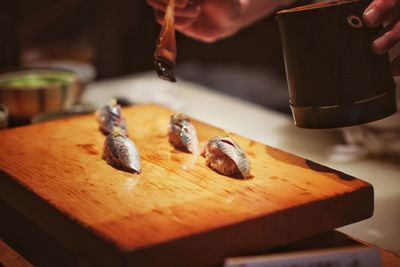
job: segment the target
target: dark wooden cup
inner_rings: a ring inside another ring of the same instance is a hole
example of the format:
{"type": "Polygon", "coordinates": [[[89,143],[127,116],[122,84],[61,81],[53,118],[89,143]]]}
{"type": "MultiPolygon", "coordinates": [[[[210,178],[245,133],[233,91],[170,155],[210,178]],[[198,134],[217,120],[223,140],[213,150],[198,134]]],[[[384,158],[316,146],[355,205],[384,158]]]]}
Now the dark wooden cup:
{"type": "Polygon", "coordinates": [[[373,38],[378,35],[382,28],[371,29],[363,25],[362,14],[371,1],[357,0],[355,1],[337,1],[321,4],[314,4],[281,11],[277,13],[277,19],[280,29],[283,46],[289,90],[289,100],[295,123],[298,127],[307,128],[331,128],[348,126],[365,123],[383,118],[392,114],[396,111],[395,83],[391,74],[388,55],[377,55],[372,52],[371,45],[373,38]]]}

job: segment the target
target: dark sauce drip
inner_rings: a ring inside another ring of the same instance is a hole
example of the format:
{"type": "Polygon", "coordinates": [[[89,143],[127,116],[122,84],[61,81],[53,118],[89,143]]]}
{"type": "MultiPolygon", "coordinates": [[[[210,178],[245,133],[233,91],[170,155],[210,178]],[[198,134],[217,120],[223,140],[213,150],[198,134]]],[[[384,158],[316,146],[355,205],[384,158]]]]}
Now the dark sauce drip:
{"type": "Polygon", "coordinates": [[[174,70],[175,66],[175,64],[166,58],[164,57],[156,57],[154,62],[158,76],[159,76],[159,78],[172,82],[176,82],[175,74],[174,70]]]}

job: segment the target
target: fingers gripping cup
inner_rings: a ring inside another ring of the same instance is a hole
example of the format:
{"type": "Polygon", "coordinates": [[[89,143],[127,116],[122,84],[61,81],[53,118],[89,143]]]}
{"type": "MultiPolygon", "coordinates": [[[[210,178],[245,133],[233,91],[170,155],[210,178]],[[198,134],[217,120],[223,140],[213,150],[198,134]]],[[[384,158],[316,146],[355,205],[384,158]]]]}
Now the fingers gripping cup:
{"type": "Polygon", "coordinates": [[[377,55],[372,52],[371,45],[372,39],[380,33],[381,28],[373,29],[366,27],[362,20],[362,14],[371,1],[367,0],[348,0],[316,4],[285,10],[278,12],[277,17],[282,39],[289,93],[289,100],[295,123],[298,127],[307,128],[331,128],[348,126],[365,123],[383,118],[396,112],[395,84],[391,74],[388,55],[377,55]]]}

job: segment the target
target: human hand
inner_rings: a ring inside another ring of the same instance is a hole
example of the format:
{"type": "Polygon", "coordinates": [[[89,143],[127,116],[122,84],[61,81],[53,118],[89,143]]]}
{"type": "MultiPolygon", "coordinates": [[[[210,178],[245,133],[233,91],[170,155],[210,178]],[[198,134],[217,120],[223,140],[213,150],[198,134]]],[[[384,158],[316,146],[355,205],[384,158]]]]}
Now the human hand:
{"type": "MultiPolygon", "coordinates": [[[[382,22],[385,25],[384,32],[373,41],[372,46],[372,50],[377,54],[383,54],[389,51],[389,49],[400,43],[400,0],[374,0],[365,11],[363,15],[363,19],[367,26],[372,27],[378,27],[382,22]]],[[[397,55],[391,63],[392,70],[393,76],[400,76],[400,55],[397,55]]]]}
{"type": "MultiPolygon", "coordinates": [[[[279,1],[275,0],[176,0],[175,7],[175,27],[184,34],[195,39],[206,42],[213,42],[223,38],[229,37],[241,29],[270,13],[271,13],[284,4],[288,4],[290,0],[283,0],[279,1]]],[[[146,0],[156,10],[156,20],[161,24],[163,20],[168,0],[146,0]]]]}
{"type": "MultiPolygon", "coordinates": [[[[180,0],[176,0],[175,7],[175,28],[190,37],[206,42],[212,42],[230,35],[236,31],[235,22],[241,11],[242,7],[239,1],[229,0],[205,0],[201,1],[180,0]]],[[[154,8],[157,22],[161,24],[165,15],[165,11],[168,0],[147,0],[148,3],[154,8]]]]}

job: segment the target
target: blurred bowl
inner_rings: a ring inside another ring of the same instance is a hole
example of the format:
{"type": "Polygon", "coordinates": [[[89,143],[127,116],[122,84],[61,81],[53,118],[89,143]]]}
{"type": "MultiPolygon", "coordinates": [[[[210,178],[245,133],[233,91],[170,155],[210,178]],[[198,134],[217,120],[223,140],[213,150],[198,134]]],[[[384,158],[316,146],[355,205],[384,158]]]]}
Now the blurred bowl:
{"type": "Polygon", "coordinates": [[[11,117],[17,119],[29,119],[38,114],[65,110],[69,108],[77,102],[83,90],[83,86],[75,72],[67,70],[51,68],[29,68],[27,69],[22,69],[0,73],[0,103],[7,105],[11,117]]]}
{"type": "Polygon", "coordinates": [[[8,127],[8,121],[9,113],[8,109],[4,104],[0,104],[0,130],[8,127]]]}

